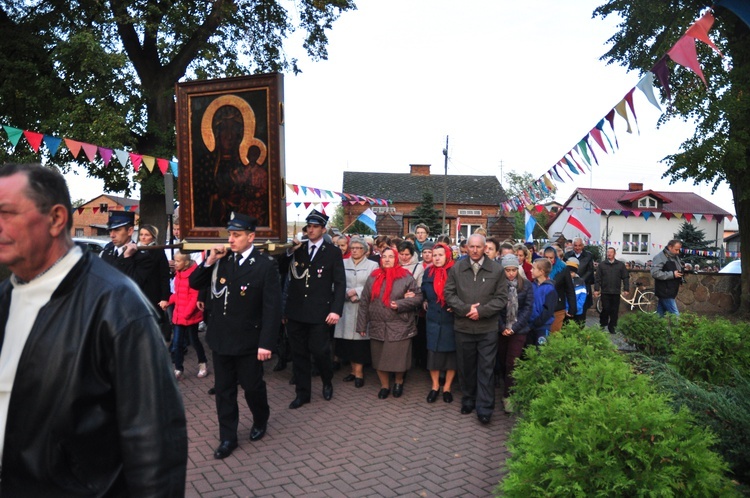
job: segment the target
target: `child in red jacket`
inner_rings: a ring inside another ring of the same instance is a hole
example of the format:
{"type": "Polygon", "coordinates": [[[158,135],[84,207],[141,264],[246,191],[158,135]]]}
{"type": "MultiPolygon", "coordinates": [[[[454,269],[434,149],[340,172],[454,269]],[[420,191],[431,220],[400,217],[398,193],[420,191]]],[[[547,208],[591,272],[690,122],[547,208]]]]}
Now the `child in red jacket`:
{"type": "Polygon", "coordinates": [[[183,362],[183,350],[186,343],[192,344],[198,356],[199,366],[198,378],[202,378],[208,376],[207,358],[202,344],[198,336],[198,325],[203,319],[203,312],[198,305],[198,299],[199,291],[192,289],[189,284],[189,276],[197,267],[188,254],[178,253],[174,256],[175,265],[174,293],[170,296],[169,301],[160,301],[160,305],[163,310],[174,303],[172,318],[174,329],[172,344],[170,349],[175,370],[175,376],[178,380],[183,374],[184,367],[183,362]]]}

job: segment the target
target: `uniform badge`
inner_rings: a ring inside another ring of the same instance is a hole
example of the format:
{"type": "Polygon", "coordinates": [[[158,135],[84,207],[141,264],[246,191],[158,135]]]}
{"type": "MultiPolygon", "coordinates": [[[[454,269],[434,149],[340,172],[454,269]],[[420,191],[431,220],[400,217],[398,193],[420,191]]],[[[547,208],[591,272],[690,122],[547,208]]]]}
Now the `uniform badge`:
{"type": "Polygon", "coordinates": [[[322,277],[323,269],[321,268],[317,270],[318,276],[318,278],[321,278],[322,277]]]}
{"type": "Polygon", "coordinates": [[[245,296],[246,294],[247,287],[246,285],[242,285],[241,287],[240,285],[240,290],[241,290],[240,294],[241,296],[245,296]]]}
{"type": "Polygon", "coordinates": [[[220,280],[220,284],[224,284],[226,283],[226,279],[222,277],[220,280]]]}

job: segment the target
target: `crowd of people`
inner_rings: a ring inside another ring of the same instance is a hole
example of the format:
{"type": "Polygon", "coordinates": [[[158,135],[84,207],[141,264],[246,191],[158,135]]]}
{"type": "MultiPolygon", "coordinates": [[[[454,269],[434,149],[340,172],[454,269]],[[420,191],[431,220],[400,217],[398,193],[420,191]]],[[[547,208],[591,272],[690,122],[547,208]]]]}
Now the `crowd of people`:
{"type": "MultiPolygon", "coordinates": [[[[342,363],[351,367],[342,380],[362,389],[366,384],[366,366],[371,364],[378,377],[377,399],[402,397],[412,365],[423,368],[431,383],[425,402],[452,403],[455,380],[461,385],[460,414],[475,413],[480,424],[489,424],[494,413],[497,379],[502,379],[502,409],[512,413],[513,369],[526,348],[540,346],[567,321],[582,324],[596,294],[605,305],[599,324],[615,332],[620,291],[629,291],[627,269],[610,246],[605,260],[597,265],[581,239],[573,239],[567,250],[551,243],[538,254],[535,247],[473,233],[455,253],[447,236],[430,237],[424,224],[404,238],[379,236],[371,240],[356,236],[327,236],[328,216],[315,210],[307,215],[304,237],[295,237],[289,250],[273,256],[255,247],[257,219],[245,213],[232,213],[226,227],[229,239],[201,255],[168,252],[155,244],[160,232],[151,225],[140,225],[136,245],[134,213],[110,211],[108,225],[111,242],[98,257],[81,251],[70,238],[72,204],[62,175],[39,165],[7,165],[0,169],[0,263],[11,269],[12,277],[0,284],[0,437],[3,494],[52,496],[74,494],[81,479],[98,495],[176,496],[184,492],[187,443],[185,415],[177,383],[186,374],[184,351],[191,344],[197,353],[196,377],[209,377],[208,358],[198,333],[205,326],[205,341],[210,351],[220,440],[213,457],[226,459],[239,445],[239,385],[253,419],[249,441],[264,438],[270,415],[263,363],[278,355],[277,371],[292,362],[295,395],[288,409],[299,409],[312,401],[314,376],[321,378],[323,400],[334,399],[333,377],[342,363]],[[71,469],[66,454],[82,465],[71,469]],[[66,375],[48,375],[49,368],[66,375]]],[[[671,241],[651,264],[661,313],[677,313],[675,297],[683,276],[679,241],[671,241]]]]}

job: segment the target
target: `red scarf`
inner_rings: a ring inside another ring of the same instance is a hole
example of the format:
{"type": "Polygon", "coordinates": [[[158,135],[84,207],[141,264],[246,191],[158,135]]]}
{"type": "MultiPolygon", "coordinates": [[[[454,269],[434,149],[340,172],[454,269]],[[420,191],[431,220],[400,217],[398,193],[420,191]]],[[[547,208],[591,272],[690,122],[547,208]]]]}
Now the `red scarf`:
{"type": "Polygon", "coordinates": [[[399,279],[411,274],[406,269],[399,265],[397,255],[393,268],[383,268],[381,259],[381,267],[373,271],[372,275],[374,278],[372,289],[371,301],[373,301],[379,296],[386,307],[390,307],[390,298],[394,282],[399,279]]]}
{"type": "Polygon", "coordinates": [[[439,243],[432,248],[434,249],[439,247],[445,249],[446,259],[446,264],[441,267],[436,267],[433,263],[430,267],[428,275],[433,278],[433,287],[437,297],[437,302],[441,307],[445,307],[444,290],[448,271],[455,263],[452,258],[452,249],[445,244],[439,243]]]}

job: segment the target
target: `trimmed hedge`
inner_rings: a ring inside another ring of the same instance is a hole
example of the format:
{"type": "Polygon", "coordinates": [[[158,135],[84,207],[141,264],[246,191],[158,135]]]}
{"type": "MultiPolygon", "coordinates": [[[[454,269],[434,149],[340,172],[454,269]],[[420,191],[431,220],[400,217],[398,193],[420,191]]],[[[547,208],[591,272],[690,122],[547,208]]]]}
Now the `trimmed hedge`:
{"type": "Polygon", "coordinates": [[[728,469],[722,458],[709,448],[717,441],[709,430],[695,425],[692,415],[685,409],[673,410],[666,395],[657,393],[649,377],[636,374],[627,362],[612,349],[610,339],[599,330],[589,328],[577,331],[568,328],[550,337],[546,345],[533,351],[516,368],[516,390],[512,398],[524,413],[510,435],[509,446],[512,455],[506,462],[507,474],[497,490],[508,497],[551,496],[739,496],[734,485],[723,475],[728,469]]]}

